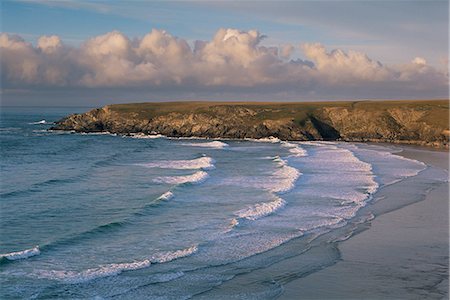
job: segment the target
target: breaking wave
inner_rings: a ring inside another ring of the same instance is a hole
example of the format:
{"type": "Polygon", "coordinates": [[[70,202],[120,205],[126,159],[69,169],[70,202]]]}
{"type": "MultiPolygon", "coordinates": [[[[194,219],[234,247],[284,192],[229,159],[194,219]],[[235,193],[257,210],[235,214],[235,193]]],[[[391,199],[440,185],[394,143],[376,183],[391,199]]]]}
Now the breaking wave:
{"type": "Polygon", "coordinates": [[[265,190],[274,193],[278,194],[282,194],[286,193],[290,191],[295,187],[295,183],[302,174],[299,170],[289,165],[288,165],[287,161],[278,156],[273,157],[269,157],[272,161],[276,163],[276,168],[273,173],[267,176],[261,176],[257,177],[249,176],[237,176],[228,178],[223,181],[225,185],[226,184],[265,190]]]}
{"type": "Polygon", "coordinates": [[[210,157],[203,157],[190,160],[171,160],[155,161],[155,162],[139,164],[139,165],[150,168],[156,168],[179,169],[199,169],[210,170],[215,168],[214,163],[216,162],[210,157]]]}
{"type": "Polygon", "coordinates": [[[156,199],[161,200],[169,200],[173,198],[174,196],[172,192],[171,191],[167,191],[169,192],[166,192],[156,199]]]}
{"type": "Polygon", "coordinates": [[[196,184],[200,183],[204,181],[209,177],[208,173],[207,173],[203,171],[199,171],[191,175],[179,176],[163,176],[155,178],[153,181],[157,183],[179,184],[183,184],[187,183],[196,184]]]}
{"type": "Polygon", "coordinates": [[[281,208],[285,206],[286,202],[280,197],[276,197],[274,201],[268,202],[258,203],[241,210],[234,213],[239,218],[234,218],[231,222],[231,227],[235,227],[235,226],[239,225],[239,220],[248,220],[253,221],[269,215],[277,211],[281,208]]]}
{"type": "Polygon", "coordinates": [[[271,136],[270,137],[257,139],[247,138],[245,138],[245,140],[254,142],[271,143],[278,143],[282,141],[278,138],[271,136]]]}
{"type": "Polygon", "coordinates": [[[151,258],[151,262],[154,263],[164,263],[168,262],[181,258],[186,257],[195,253],[198,251],[198,247],[195,245],[188,248],[184,249],[157,254],[151,258]]]}
{"type": "Polygon", "coordinates": [[[288,151],[294,156],[298,157],[307,156],[307,151],[300,146],[300,145],[288,142],[282,142],[281,145],[283,147],[289,148],[288,151]]]}
{"type": "Polygon", "coordinates": [[[201,147],[212,148],[217,149],[221,149],[225,148],[229,146],[228,144],[220,141],[211,141],[213,142],[209,142],[203,143],[205,142],[199,143],[183,143],[182,145],[186,146],[201,147]]]}
{"type": "Polygon", "coordinates": [[[141,133],[136,133],[134,134],[130,134],[129,137],[139,139],[154,139],[165,138],[166,136],[159,134],[151,134],[149,135],[141,133]]]}
{"type": "Polygon", "coordinates": [[[129,271],[141,269],[149,267],[151,264],[150,260],[147,259],[145,260],[128,263],[111,264],[85,270],[80,272],[74,271],[55,270],[45,271],[40,271],[36,273],[39,278],[43,278],[60,281],[67,283],[74,284],[81,283],[89,281],[100,278],[118,275],[125,271],[129,271]]]}
{"type": "Polygon", "coordinates": [[[272,192],[281,194],[286,193],[293,189],[297,180],[302,174],[300,171],[295,168],[288,165],[287,161],[280,158],[281,157],[277,157],[273,160],[278,163],[279,167],[273,174],[275,186],[271,188],[272,192]]]}
{"type": "Polygon", "coordinates": [[[52,122],[48,122],[44,119],[39,121],[29,123],[27,124],[34,125],[38,125],[51,124],[55,124],[52,122]]]}
{"type": "MultiPolygon", "coordinates": [[[[100,278],[115,276],[120,274],[123,272],[137,270],[150,267],[151,264],[160,263],[166,263],[181,258],[186,257],[198,251],[198,246],[192,246],[188,248],[174,251],[170,251],[154,255],[152,258],[126,263],[118,263],[110,264],[88,269],[83,271],[69,271],[61,270],[39,271],[35,273],[36,277],[60,281],[65,283],[74,284],[86,282],[100,278]]],[[[182,273],[172,278],[174,279],[180,277],[182,273]]],[[[171,280],[169,277],[166,281],[171,280]]]]}
{"type": "Polygon", "coordinates": [[[40,251],[39,246],[35,246],[35,247],[28,249],[20,251],[3,254],[0,254],[0,261],[5,260],[9,260],[11,261],[21,259],[25,259],[30,257],[35,256],[40,254],[40,251]]]}

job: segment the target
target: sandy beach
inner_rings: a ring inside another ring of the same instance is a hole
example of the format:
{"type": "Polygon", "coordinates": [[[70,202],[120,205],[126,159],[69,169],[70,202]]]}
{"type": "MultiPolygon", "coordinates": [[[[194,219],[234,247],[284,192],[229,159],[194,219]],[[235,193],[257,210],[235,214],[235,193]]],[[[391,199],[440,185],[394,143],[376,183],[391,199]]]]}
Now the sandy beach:
{"type": "MultiPolygon", "coordinates": [[[[426,195],[425,200],[379,215],[370,223],[369,228],[338,244],[341,259],[335,264],[307,276],[295,279],[283,284],[283,292],[279,299],[448,299],[449,220],[448,216],[449,208],[448,204],[449,188],[445,183],[436,187],[426,195]]],[[[398,154],[408,158],[416,159],[438,168],[448,170],[449,158],[449,152],[418,147],[402,146],[403,151],[398,154]]],[[[391,197],[395,201],[395,191],[386,191],[384,197],[391,197]]]]}

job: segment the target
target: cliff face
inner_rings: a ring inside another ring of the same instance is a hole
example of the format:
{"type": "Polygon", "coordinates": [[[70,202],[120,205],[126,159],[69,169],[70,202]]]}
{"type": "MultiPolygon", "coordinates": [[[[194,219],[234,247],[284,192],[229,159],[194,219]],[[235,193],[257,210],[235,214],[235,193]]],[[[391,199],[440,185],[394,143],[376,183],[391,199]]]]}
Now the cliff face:
{"type": "Polygon", "coordinates": [[[220,103],[215,102],[153,103],[110,105],[81,114],[71,115],[59,121],[52,129],[61,130],[74,130],[80,132],[91,132],[106,131],[123,134],[133,133],[158,134],[175,137],[188,137],[193,136],[215,138],[260,138],[272,136],[287,140],[335,140],[358,141],[376,141],[421,144],[448,148],[449,134],[449,100],[434,101],[335,102],[311,103],[220,103]]]}

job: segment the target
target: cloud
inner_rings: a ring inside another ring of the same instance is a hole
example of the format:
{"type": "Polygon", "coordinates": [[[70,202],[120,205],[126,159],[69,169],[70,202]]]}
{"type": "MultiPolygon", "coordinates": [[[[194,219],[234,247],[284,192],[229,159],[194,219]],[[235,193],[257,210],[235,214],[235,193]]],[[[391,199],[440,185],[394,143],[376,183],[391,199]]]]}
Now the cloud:
{"type": "Polygon", "coordinates": [[[45,53],[51,53],[57,51],[62,45],[60,38],[58,36],[52,35],[54,36],[42,36],[38,39],[38,43],[37,48],[38,48],[45,53]]]}
{"type": "Polygon", "coordinates": [[[289,59],[293,52],[294,52],[295,48],[293,45],[289,44],[282,46],[280,50],[280,54],[282,58],[289,59]]]}
{"type": "Polygon", "coordinates": [[[419,91],[424,94],[438,90],[442,92],[448,90],[448,74],[439,71],[428,65],[424,58],[416,57],[409,63],[393,66],[387,66],[359,51],[327,50],[324,45],[315,43],[304,43],[299,48],[306,59],[289,60],[295,48],[290,43],[279,48],[262,46],[261,41],[266,37],[256,30],[243,31],[235,29],[219,29],[210,41],[196,41],[192,48],[186,40],[174,36],[163,30],[154,29],[140,39],[132,39],[117,31],[113,31],[90,39],[78,47],[64,45],[58,36],[42,36],[35,47],[18,36],[4,33],[0,35],[0,42],[2,75],[2,89],[60,88],[67,87],[76,89],[91,88],[137,88],[147,90],[214,91],[239,89],[273,91],[288,91],[305,95],[321,92],[325,98],[337,91],[351,96],[353,88],[384,91],[394,91],[398,94],[419,91]]]}

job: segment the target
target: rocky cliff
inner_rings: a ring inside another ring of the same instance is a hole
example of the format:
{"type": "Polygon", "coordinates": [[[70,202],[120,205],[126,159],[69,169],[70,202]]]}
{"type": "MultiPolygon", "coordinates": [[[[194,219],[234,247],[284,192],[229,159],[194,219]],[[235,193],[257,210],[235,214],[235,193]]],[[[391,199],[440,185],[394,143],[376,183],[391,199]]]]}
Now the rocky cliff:
{"type": "Polygon", "coordinates": [[[417,144],[448,148],[449,136],[449,100],[433,100],[431,101],[370,101],[348,102],[290,103],[186,102],[150,103],[110,105],[81,114],[71,115],[59,121],[52,129],[57,130],[73,130],[79,132],[92,132],[107,131],[112,133],[127,134],[133,133],[158,134],[174,137],[188,137],[192,136],[214,138],[260,138],[272,136],[285,140],[333,140],[356,141],[373,141],[417,144]]]}

